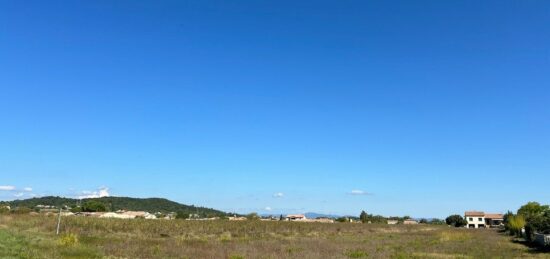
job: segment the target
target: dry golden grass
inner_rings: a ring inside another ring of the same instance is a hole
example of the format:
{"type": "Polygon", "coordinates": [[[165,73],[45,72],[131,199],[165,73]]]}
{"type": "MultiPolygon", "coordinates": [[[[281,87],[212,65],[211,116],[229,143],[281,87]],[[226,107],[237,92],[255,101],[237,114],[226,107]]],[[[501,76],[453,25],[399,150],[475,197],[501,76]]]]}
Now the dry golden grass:
{"type": "Polygon", "coordinates": [[[316,223],[243,221],[235,221],[131,220],[66,217],[62,220],[62,236],[55,236],[55,217],[20,215],[2,215],[0,219],[0,257],[31,258],[283,258],[516,258],[525,257],[550,258],[550,254],[538,253],[522,245],[511,242],[509,237],[492,230],[474,230],[449,228],[444,226],[416,225],[381,225],[338,223],[332,224],[316,223]],[[3,253],[1,247],[11,247],[3,253]]]}

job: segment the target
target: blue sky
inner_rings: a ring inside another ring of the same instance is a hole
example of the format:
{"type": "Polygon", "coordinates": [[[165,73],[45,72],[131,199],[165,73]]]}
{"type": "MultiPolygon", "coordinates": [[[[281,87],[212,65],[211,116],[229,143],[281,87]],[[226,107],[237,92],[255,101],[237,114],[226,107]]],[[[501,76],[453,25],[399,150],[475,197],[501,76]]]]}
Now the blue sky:
{"type": "Polygon", "coordinates": [[[46,195],[83,196],[104,194],[141,197],[165,197],[182,203],[201,205],[229,211],[270,213],[315,211],[324,213],[357,214],[362,210],[375,214],[441,217],[471,209],[502,212],[532,200],[549,204],[550,192],[550,1],[161,1],[1,1],[0,12],[0,200],[46,195]]]}

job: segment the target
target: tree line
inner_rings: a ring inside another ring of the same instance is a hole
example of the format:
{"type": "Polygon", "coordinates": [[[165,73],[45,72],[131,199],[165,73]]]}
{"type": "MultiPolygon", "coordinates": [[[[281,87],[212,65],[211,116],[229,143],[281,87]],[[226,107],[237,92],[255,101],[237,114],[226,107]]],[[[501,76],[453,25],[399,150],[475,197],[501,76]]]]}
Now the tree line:
{"type": "MultiPolygon", "coordinates": [[[[409,216],[397,217],[387,217],[379,215],[376,215],[370,214],[363,210],[360,214],[358,218],[354,218],[352,217],[353,220],[358,220],[362,222],[363,223],[374,223],[372,224],[381,223],[385,224],[390,220],[396,220],[400,223],[402,223],[406,220],[411,219],[411,217],[409,216]]],[[[432,224],[439,225],[444,224],[444,221],[440,219],[435,218],[429,219],[424,218],[419,220],[419,223],[426,224],[432,224]]],[[[338,221],[345,222],[345,219],[350,220],[346,218],[340,218],[336,220],[338,221]]]]}

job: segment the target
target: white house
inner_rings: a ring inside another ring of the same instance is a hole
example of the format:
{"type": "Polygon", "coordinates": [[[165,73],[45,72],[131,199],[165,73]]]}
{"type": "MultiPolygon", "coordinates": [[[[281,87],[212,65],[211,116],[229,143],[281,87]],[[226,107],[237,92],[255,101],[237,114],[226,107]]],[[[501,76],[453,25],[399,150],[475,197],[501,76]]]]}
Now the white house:
{"type": "Polygon", "coordinates": [[[494,227],[499,226],[503,224],[503,214],[491,213],[487,213],[480,211],[465,211],[465,218],[467,222],[466,227],[471,228],[479,228],[494,227]]]}
{"type": "Polygon", "coordinates": [[[467,222],[467,227],[470,228],[484,228],[485,226],[485,214],[484,212],[476,211],[466,211],[465,214],[465,218],[467,222]]]}

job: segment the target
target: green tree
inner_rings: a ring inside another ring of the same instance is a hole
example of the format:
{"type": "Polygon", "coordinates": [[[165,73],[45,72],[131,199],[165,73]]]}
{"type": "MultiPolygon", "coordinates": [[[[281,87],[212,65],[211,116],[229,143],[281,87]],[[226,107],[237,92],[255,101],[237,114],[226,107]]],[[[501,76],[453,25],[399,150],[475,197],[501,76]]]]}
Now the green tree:
{"type": "Polygon", "coordinates": [[[421,219],[420,219],[419,223],[424,224],[425,224],[429,223],[427,219],[423,218],[421,219]]]}
{"type": "Polygon", "coordinates": [[[522,230],[524,227],[526,223],[525,219],[523,215],[509,215],[507,220],[506,229],[508,229],[511,235],[515,235],[519,237],[522,235],[522,230]]]}
{"type": "Polygon", "coordinates": [[[80,207],[82,207],[82,211],[87,212],[103,212],[107,211],[107,208],[105,204],[94,200],[88,200],[80,207]]]}
{"type": "Polygon", "coordinates": [[[18,207],[10,211],[13,213],[16,214],[28,214],[33,211],[33,210],[27,207],[18,207]]]}
{"type": "Polygon", "coordinates": [[[387,220],[388,219],[383,216],[379,215],[369,215],[369,221],[371,221],[373,223],[382,223],[386,224],[387,220]]]}
{"type": "Polygon", "coordinates": [[[283,215],[281,214],[279,218],[279,221],[283,221],[284,219],[283,215]]]}
{"type": "Polygon", "coordinates": [[[446,218],[445,220],[446,224],[451,226],[458,227],[466,226],[467,222],[462,216],[458,215],[454,214],[456,215],[451,215],[446,218]]]}
{"type": "Polygon", "coordinates": [[[260,219],[259,215],[255,212],[253,212],[251,213],[246,216],[248,220],[258,220],[260,219]]]}
{"type": "Polygon", "coordinates": [[[71,209],[70,211],[74,213],[82,212],[82,207],[78,206],[72,208],[71,209]]]}
{"type": "Polygon", "coordinates": [[[538,232],[545,232],[544,226],[547,218],[550,216],[550,209],[548,205],[542,205],[537,202],[529,202],[518,209],[517,214],[523,216],[525,221],[525,232],[527,241],[532,241],[535,233],[538,232]]]}
{"type": "Polygon", "coordinates": [[[522,215],[526,218],[541,215],[550,208],[549,207],[548,205],[541,205],[537,202],[528,202],[528,203],[520,207],[517,212],[518,215],[522,215]]]}
{"type": "Polygon", "coordinates": [[[367,223],[369,218],[369,215],[363,210],[360,215],[359,218],[360,219],[362,223],[367,223]]]}
{"type": "Polygon", "coordinates": [[[174,218],[179,219],[187,219],[189,218],[189,214],[185,212],[181,211],[180,211],[176,213],[176,217],[174,218]]]}
{"type": "Polygon", "coordinates": [[[346,217],[340,217],[335,220],[337,222],[346,223],[344,222],[349,222],[349,219],[346,217]]]}
{"type": "Polygon", "coordinates": [[[436,218],[435,218],[431,220],[430,219],[429,224],[436,225],[443,225],[447,223],[444,220],[436,218]]]}
{"type": "Polygon", "coordinates": [[[526,223],[525,227],[527,238],[528,240],[532,240],[533,236],[535,232],[539,232],[545,234],[550,234],[550,210],[548,210],[542,214],[535,217],[533,217],[526,223]]]}
{"type": "Polygon", "coordinates": [[[511,211],[507,211],[503,216],[503,224],[506,224],[508,221],[510,216],[514,216],[514,213],[511,211]]]}

